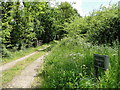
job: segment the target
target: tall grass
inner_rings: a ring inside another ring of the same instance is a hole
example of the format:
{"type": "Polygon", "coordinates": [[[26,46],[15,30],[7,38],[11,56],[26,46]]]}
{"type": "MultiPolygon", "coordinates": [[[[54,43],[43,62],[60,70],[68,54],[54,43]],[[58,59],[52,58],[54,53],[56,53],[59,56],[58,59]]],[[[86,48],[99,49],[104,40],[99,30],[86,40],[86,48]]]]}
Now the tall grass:
{"type": "Polygon", "coordinates": [[[44,81],[43,79],[42,86],[40,87],[47,88],[56,88],[60,87],[69,88],[112,88],[119,87],[120,85],[118,85],[117,80],[117,75],[118,57],[118,48],[116,47],[109,47],[105,45],[98,46],[96,45],[93,46],[92,44],[88,43],[87,43],[83,40],[79,38],[65,38],[54,47],[51,52],[46,58],[44,62],[44,67],[42,71],[39,75],[43,77],[44,81]],[[94,74],[94,66],[93,62],[94,62],[93,54],[95,54],[108,55],[110,59],[110,69],[103,74],[98,78],[101,80],[97,81],[96,80],[94,74]]]}

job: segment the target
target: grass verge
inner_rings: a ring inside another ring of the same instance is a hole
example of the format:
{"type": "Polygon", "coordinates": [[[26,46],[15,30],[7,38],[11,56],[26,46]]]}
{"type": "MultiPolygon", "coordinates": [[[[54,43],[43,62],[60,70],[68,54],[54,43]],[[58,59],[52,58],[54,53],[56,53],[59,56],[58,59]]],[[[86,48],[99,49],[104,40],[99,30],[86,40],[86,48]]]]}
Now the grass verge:
{"type": "MultiPolygon", "coordinates": [[[[116,78],[118,74],[117,74],[118,72],[116,71],[118,66],[118,48],[116,47],[110,47],[106,45],[100,45],[102,46],[94,45],[90,44],[92,43],[87,43],[83,40],[80,39],[82,38],[65,38],[67,39],[63,39],[59,44],[55,46],[49,54],[44,61],[44,67],[41,74],[41,72],[40,71],[39,76],[40,77],[42,76],[44,80],[43,80],[42,84],[43,82],[42,88],[116,88],[119,86],[117,82],[117,78],[116,78]],[[100,81],[95,82],[94,69],[94,59],[93,54],[108,55],[110,59],[110,69],[102,74],[99,77],[100,81]]],[[[41,89],[41,84],[40,87],[41,89]]]]}
{"type": "Polygon", "coordinates": [[[33,83],[32,84],[32,88],[41,88],[42,87],[42,83],[44,79],[43,80],[43,76],[42,78],[39,74],[43,68],[43,64],[37,71],[37,74],[35,78],[34,79],[33,83]]]}
{"type": "Polygon", "coordinates": [[[2,78],[2,85],[4,85],[12,80],[13,78],[14,77],[19,74],[20,74],[21,71],[28,65],[38,58],[46,52],[41,51],[28,58],[23,61],[19,62],[12,68],[3,72],[2,75],[3,75],[2,78]]]}
{"type": "Polygon", "coordinates": [[[13,52],[11,52],[11,56],[9,57],[2,58],[2,62],[0,62],[0,65],[3,65],[4,64],[12,61],[18,59],[22,57],[30,54],[31,53],[43,48],[49,45],[46,44],[45,45],[39,46],[35,48],[34,47],[28,48],[24,50],[17,51],[13,52]]]}

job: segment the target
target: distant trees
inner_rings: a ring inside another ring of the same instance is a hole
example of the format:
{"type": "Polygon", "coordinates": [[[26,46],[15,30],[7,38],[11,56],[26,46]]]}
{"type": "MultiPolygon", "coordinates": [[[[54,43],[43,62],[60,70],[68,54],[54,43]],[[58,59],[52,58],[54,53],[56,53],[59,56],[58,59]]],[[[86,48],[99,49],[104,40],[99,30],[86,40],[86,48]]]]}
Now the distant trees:
{"type": "Polygon", "coordinates": [[[42,43],[47,43],[53,40],[62,38],[66,32],[64,29],[64,23],[66,22],[71,23],[73,20],[73,18],[78,16],[78,14],[74,8],[68,3],[66,2],[62,3],[56,7],[50,7],[48,2],[22,2],[23,4],[23,6],[21,6],[20,2],[1,2],[2,14],[2,31],[0,31],[1,35],[2,44],[4,48],[10,49],[14,49],[19,50],[33,46],[36,41],[42,40],[44,42],[42,43]]]}
{"type": "Polygon", "coordinates": [[[2,19],[1,17],[2,25],[2,31],[0,31],[2,36],[2,39],[1,37],[3,44],[6,46],[4,47],[8,47],[8,45],[11,41],[10,40],[11,36],[10,38],[10,33],[12,30],[12,26],[10,22],[13,20],[12,11],[12,7],[10,7],[14,4],[12,2],[10,3],[1,3],[2,7],[1,6],[2,14],[1,15],[2,19]]]}
{"type": "Polygon", "coordinates": [[[18,50],[19,48],[19,50],[25,47],[27,47],[31,46],[32,42],[32,41],[35,37],[35,34],[33,30],[33,25],[32,20],[33,22],[33,17],[30,12],[30,10],[28,10],[24,5],[24,9],[20,8],[20,2],[2,2],[2,9],[3,7],[2,11],[3,9],[2,14],[2,29],[3,35],[1,36],[5,37],[1,39],[3,39],[3,44],[5,44],[7,48],[10,48],[17,47],[18,50]],[[10,6],[5,6],[8,5],[10,6]],[[5,13],[3,12],[6,11],[5,13]],[[9,38],[9,43],[8,41],[9,38]]]}
{"type": "Polygon", "coordinates": [[[64,31],[65,23],[68,23],[69,24],[73,22],[76,17],[80,17],[80,16],[76,10],[76,9],[73,8],[70,3],[66,2],[62,2],[60,5],[58,5],[57,9],[56,7],[54,12],[56,13],[54,14],[55,16],[55,20],[57,21],[54,21],[54,27],[56,28],[57,32],[56,31],[57,36],[56,34],[56,39],[60,39],[60,38],[64,37],[65,34],[69,34],[68,33],[65,29],[64,31]]]}
{"type": "Polygon", "coordinates": [[[110,5],[112,6],[108,8],[104,7],[101,7],[101,9],[97,11],[92,12],[90,15],[91,16],[87,16],[83,18],[77,18],[73,21],[75,22],[69,23],[71,24],[66,23],[64,29],[65,30],[69,33],[68,36],[85,36],[87,37],[87,41],[89,41],[93,43],[102,44],[108,44],[112,45],[114,42],[118,41],[120,24],[120,17],[117,15],[119,14],[118,9],[118,7],[115,3],[114,5],[110,5]]]}
{"type": "Polygon", "coordinates": [[[90,26],[88,33],[88,39],[93,42],[100,44],[106,43],[106,44],[108,43],[112,45],[114,41],[118,41],[119,33],[118,35],[120,26],[119,23],[120,25],[120,17],[118,15],[119,11],[118,13],[118,8],[117,4],[115,4],[110,7],[109,8],[103,7],[98,11],[92,13],[92,16],[88,17],[88,20],[89,18],[91,24],[89,24],[90,26]]]}

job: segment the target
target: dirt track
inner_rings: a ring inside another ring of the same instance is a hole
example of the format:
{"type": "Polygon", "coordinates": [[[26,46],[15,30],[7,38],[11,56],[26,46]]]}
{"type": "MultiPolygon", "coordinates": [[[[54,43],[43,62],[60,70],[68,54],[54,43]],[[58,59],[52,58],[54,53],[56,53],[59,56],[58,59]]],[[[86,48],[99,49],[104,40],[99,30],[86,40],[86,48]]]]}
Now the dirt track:
{"type": "Polygon", "coordinates": [[[35,75],[36,77],[37,71],[36,70],[40,67],[42,63],[44,58],[48,53],[44,54],[44,55],[40,57],[32,63],[29,65],[23,70],[22,70],[21,74],[15,77],[14,78],[14,79],[3,87],[7,88],[31,88],[31,85],[34,80],[35,75]]]}
{"type": "Polygon", "coordinates": [[[39,51],[43,50],[49,47],[48,45],[47,47],[45,47],[41,49],[39,49],[39,50],[32,53],[21,58],[13,61],[0,66],[0,73],[4,71],[9,69],[15,65],[16,65],[17,62],[24,60],[29,57],[35,54],[39,51]]]}
{"type": "Polygon", "coordinates": [[[37,52],[38,51],[34,52],[28,55],[16,60],[5,64],[1,66],[0,67],[0,73],[11,68],[12,67],[18,62],[23,60],[37,53],[37,52]]]}

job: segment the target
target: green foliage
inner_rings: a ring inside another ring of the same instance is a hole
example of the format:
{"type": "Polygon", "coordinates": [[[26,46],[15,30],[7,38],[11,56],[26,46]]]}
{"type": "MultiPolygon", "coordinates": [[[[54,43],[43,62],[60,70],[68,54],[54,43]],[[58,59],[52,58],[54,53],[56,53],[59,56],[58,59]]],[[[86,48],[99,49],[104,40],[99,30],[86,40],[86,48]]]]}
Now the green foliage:
{"type": "Polygon", "coordinates": [[[100,10],[96,11],[94,11],[89,15],[91,16],[87,16],[83,18],[80,17],[80,18],[77,17],[73,22],[69,24],[70,23],[65,23],[64,25],[64,29],[67,33],[68,31],[68,36],[86,36],[88,40],[89,41],[93,43],[102,44],[109,44],[113,45],[114,42],[117,42],[119,36],[118,31],[120,27],[119,22],[120,24],[120,17],[118,15],[118,7],[115,3],[113,6],[112,4],[109,8],[101,7],[100,10]]]}
{"type": "Polygon", "coordinates": [[[92,14],[93,15],[87,18],[88,19],[90,24],[89,23],[90,29],[89,27],[88,35],[87,35],[89,40],[95,43],[101,44],[106,43],[106,44],[108,43],[112,45],[114,41],[117,41],[118,39],[118,35],[119,37],[118,33],[119,27],[120,29],[119,23],[120,19],[118,15],[118,6],[116,5],[112,5],[111,7],[107,8],[104,7],[102,8],[98,11],[93,12],[92,14]]]}
{"type": "Polygon", "coordinates": [[[64,35],[65,31],[63,30],[64,22],[69,22],[71,21],[70,18],[76,15],[77,12],[75,11],[69,3],[65,2],[66,3],[61,3],[61,5],[58,5],[58,7],[53,8],[49,6],[49,3],[45,2],[22,2],[23,4],[23,8],[20,3],[21,2],[2,2],[1,5],[2,3],[1,9],[2,7],[2,42],[8,50],[9,49],[14,49],[19,50],[34,46],[35,42],[41,40],[44,42],[42,43],[47,43],[53,40],[57,39],[61,39],[64,35]],[[69,14],[69,18],[68,16],[69,14]]]}
{"type": "Polygon", "coordinates": [[[70,23],[73,19],[71,18],[74,16],[79,16],[75,9],[69,4],[71,3],[65,2],[61,2],[61,3],[58,7],[59,11],[60,9],[61,16],[65,19],[61,19],[64,21],[61,23],[68,22],[70,23]]]}
{"type": "Polygon", "coordinates": [[[86,18],[80,18],[82,17],[78,18],[80,17],[76,17],[74,21],[71,23],[65,23],[64,26],[64,30],[69,33],[68,34],[67,36],[73,37],[78,35],[78,36],[82,35],[81,36],[86,34],[89,29],[89,28],[86,18]]]}
{"type": "Polygon", "coordinates": [[[79,38],[75,38],[71,37],[73,38],[68,38],[64,39],[60,42],[53,48],[51,53],[47,56],[44,62],[44,66],[43,70],[41,74],[43,77],[44,78],[43,85],[42,87],[47,88],[59,88],[57,87],[66,88],[99,88],[97,87],[104,88],[112,88],[117,87],[118,83],[117,85],[116,78],[117,74],[116,70],[118,65],[118,57],[117,52],[118,52],[117,48],[113,48],[106,46],[102,45],[102,46],[93,45],[89,43],[85,43],[85,41],[79,38]],[[108,55],[110,58],[110,69],[108,74],[108,72],[104,72],[106,73],[104,77],[104,73],[100,78],[100,82],[96,83],[94,73],[93,54],[95,54],[108,55]],[[112,78],[113,77],[115,78],[112,78]]]}
{"type": "Polygon", "coordinates": [[[2,7],[1,6],[2,10],[2,15],[1,13],[2,19],[1,18],[2,24],[2,31],[0,31],[0,36],[3,38],[1,39],[5,46],[5,47],[9,47],[9,45],[8,45],[10,42],[10,33],[12,28],[13,27],[9,24],[12,19],[11,13],[12,15],[11,8],[12,4],[13,5],[12,1],[11,3],[1,3],[2,7]]]}
{"type": "Polygon", "coordinates": [[[2,53],[2,57],[11,57],[12,56],[11,52],[7,50],[5,46],[2,44],[0,45],[1,49],[0,47],[0,52],[2,53]]]}

